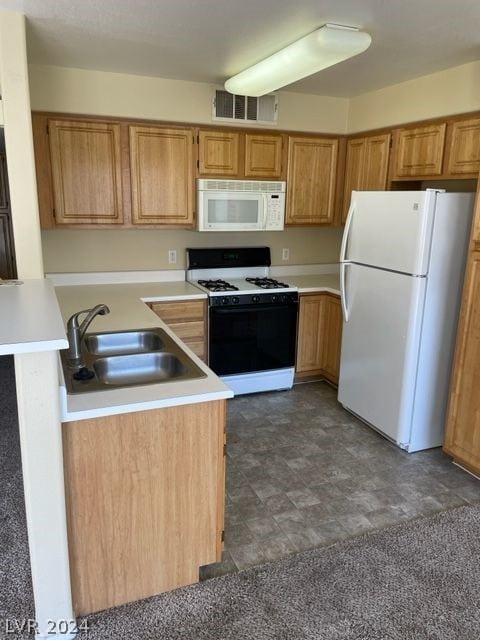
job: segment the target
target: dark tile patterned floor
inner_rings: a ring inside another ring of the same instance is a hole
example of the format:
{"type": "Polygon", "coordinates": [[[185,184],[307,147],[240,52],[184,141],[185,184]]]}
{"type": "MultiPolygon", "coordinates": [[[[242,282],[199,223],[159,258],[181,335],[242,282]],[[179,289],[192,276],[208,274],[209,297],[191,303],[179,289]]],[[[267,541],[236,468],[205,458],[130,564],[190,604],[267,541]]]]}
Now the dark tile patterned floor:
{"type": "Polygon", "coordinates": [[[296,552],[324,545],[364,532],[480,499],[480,482],[459,468],[439,449],[411,454],[402,451],[344,410],[336,401],[336,390],[325,383],[298,384],[290,391],[241,396],[230,401],[227,431],[227,490],[224,562],[204,568],[202,578],[208,578],[285,557],[296,552]]]}

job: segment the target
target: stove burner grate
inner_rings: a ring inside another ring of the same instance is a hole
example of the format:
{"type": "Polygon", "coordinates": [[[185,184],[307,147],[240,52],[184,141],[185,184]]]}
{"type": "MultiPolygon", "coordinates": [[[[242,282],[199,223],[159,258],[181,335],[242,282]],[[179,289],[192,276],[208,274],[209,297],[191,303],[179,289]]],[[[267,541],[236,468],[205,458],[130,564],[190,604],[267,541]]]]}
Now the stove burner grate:
{"type": "Polygon", "coordinates": [[[288,284],[283,283],[271,278],[263,277],[265,278],[246,278],[246,281],[260,288],[265,289],[272,289],[289,288],[288,284]]]}
{"type": "Polygon", "coordinates": [[[223,280],[217,279],[219,280],[199,280],[198,284],[206,288],[210,291],[216,292],[227,291],[238,291],[238,287],[235,286],[223,280]]]}

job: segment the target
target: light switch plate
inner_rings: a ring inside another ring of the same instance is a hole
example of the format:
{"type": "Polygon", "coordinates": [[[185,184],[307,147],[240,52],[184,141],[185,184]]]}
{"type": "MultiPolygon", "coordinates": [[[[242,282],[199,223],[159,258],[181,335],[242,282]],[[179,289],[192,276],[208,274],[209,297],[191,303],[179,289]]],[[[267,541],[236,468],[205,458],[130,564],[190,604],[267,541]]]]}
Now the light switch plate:
{"type": "Polygon", "coordinates": [[[289,260],[289,248],[283,248],[282,251],[282,260],[286,261],[289,260]]]}
{"type": "Polygon", "coordinates": [[[169,264],[176,264],[177,260],[177,251],[175,250],[169,250],[168,253],[168,260],[169,264]]]}

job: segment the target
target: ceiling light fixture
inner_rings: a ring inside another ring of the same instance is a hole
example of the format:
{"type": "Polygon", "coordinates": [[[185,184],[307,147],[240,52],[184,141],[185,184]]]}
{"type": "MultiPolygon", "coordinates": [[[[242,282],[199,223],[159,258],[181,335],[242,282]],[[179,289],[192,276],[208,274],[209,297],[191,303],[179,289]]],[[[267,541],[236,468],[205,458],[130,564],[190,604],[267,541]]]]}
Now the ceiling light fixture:
{"type": "Polygon", "coordinates": [[[230,93],[255,97],[259,97],[359,54],[366,50],[371,45],[371,37],[368,33],[362,32],[357,28],[333,24],[327,24],[229,79],[225,83],[225,89],[230,93]]]}

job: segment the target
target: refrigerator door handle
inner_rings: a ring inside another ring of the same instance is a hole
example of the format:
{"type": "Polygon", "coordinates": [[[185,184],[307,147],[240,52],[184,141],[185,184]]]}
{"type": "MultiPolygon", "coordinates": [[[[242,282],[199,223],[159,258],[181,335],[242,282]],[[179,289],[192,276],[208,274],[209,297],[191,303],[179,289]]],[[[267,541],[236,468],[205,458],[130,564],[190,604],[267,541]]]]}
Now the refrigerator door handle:
{"type": "Polygon", "coordinates": [[[350,232],[351,225],[353,217],[355,210],[355,202],[353,198],[352,199],[346,221],[343,237],[341,245],[340,258],[340,262],[344,262],[346,259],[346,254],[350,232]]]}
{"type": "Polygon", "coordinates": [[[346,268],[351,265],[348,263],[340,263],[340,294],[341,304],[344,320],[347,323],[349,319],[349,315],[347,299],[346,292],[346,277],[345,279],[346,272],[346,268]]]}

